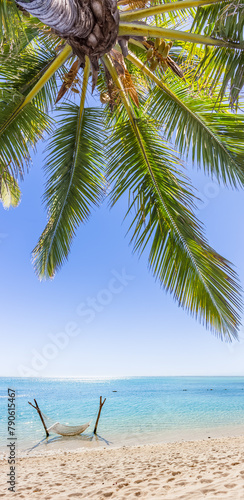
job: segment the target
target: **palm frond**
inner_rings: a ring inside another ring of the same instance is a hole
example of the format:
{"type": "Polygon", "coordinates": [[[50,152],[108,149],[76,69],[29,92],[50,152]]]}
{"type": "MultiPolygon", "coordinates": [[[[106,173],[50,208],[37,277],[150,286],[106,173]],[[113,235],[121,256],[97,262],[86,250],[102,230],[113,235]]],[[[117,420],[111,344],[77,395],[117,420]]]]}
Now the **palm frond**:
{"type": "MultiPolygon", "coordinates": [[[[199,5],[215,3],[220,0],[183,0],[179,1],[167,2],[152,6],[146,7],[140,4],[133,6],[134,11],[126,11],[121,13],[120,17],[122,21],[130,22],[136,20],[145,18],[149,18],[152,16],[158,16],[165,13],[169,15],[171,13],[178,10],[182,17],[184,17],[182,10],[185,9],[189,9],[189,12],[194,12],[193,8],[194,9],[198,7],[199,5]]],[[[169,20],[173,19],[170,16],[168,19],[169,20]]]]}
{"type": "Polygon", "coordinates": [[[165,134],[168,139],[173,139],[176,145],[182,153],[191,158],[192,162],[202,168],[212,176],[216,176],[217,180],[235,187],[244,185],[244,144],[242,140],[243,136],[244,118],[242,114],[234,115],[228,112],[226,105],[221,105],[217,110],[213,112],[213,99],[196,91],[191,91],[179,83],[179,82],[168,81],[168,90],[159,88],[153,89],[151,97],[151,114],[158,119],[164,128],[165,134]]]}
{"type": "Polygon", "coordinates": [[[10,0],[0,0],[0,41],[4,40],[5,38],[14,40],[18,36],[18,32],[22,31],[22,22],[21,18],[20,13],[15,2],[10,0]]]}
{"type": "Polygon", "coordinates": [[[146,67],[130,52],[128,58],[152,79],[156,83],[156,87],[152,90],[149,102],[149,111],[154,118],[160,122],[163,127],[165,136],[168,140],[173,138],[175,144],[186,157],[190,156],[192,161],[209,173],[225,184],[236,186],[244,184],[244,148],[243,139],[244,115],[240,114],[234,115],[228,112],[228,106],[224,103],[213,111],[215,100],[191,89],[181,81],[170,77],[163,82],[146,67]]]}
{"type": "Polygon", "coordinates": [[[80,107],[75,104],[65,104],[60,109],[61,114],[60,126],[56,131],[48,148],[49,154],[46,169],[49,179],[47,183],[44,199],[48,213],[49,221],[40,238],[38,243],[33,252],[33,258],[35,269],[40,279],[53,277],[68,255],[72,239],[79,224],[86,221],[90,213],[92,205],[98,205],[104,192],[103,159],[103,151],[102,146],[103,138],[102,119],[103,115],[100,110],[84,108],[85,94],[87,86],[89,73],[89,67],[86,68],[85,73],[80,107]]]}
{"type": "Polygon", "coordinates": [[[112,61],[108,56],[104,56],[105,63],[120,92],[129,119],[125,121],[121,118],[114,127],[109,139],[107,152],[109,161],[108,173],[111,183],[115,184],[110,196],[112,205],[128,190],[132,199],[128,212],[135,208],[135,215],[130,227],[133,231],[134,250],[141,254],[151,243],[149,258],[149,266],[164,287],[172,293],[180,305],[196,317],[208,328],[227,339],[235,338],[240,324],[239,314],[241,307],[240,290],[235,273],[229,263],[209,246],[203,234],[202,228],[193,213],[194,197],[189,184],[178,172],[180,163],[167,144],[161,140],[154,125],[150,121],[135,114],[112,61]]]}
{"type": "MultiPolygon", "coordinates": [[[[15,54],[10,54],[5,50],[0,56],[0,91],[6,89],[14,91],[23,95],[23,96],[27,96],[30,91],[49,67],[51,63],[55,60],[56,54],[51,51],[49,52],[28,47],[28,50],[15,54]]],[[[38,105],[38,107],[45,111],[54,103],[57,91],[57,78],[53,75],[40,90],[33,102],[38,105]]]]}
{"type": "Polygon", "coordinates": [[[211,89],[215,89],[220,84],[219,92],[217,98],[221,101],[228,93],[232,109],[238,108],[239,98],[241,92],[244,85],[244,47],[243,43],[244,31],[243,1],[237,0],[234,2],[221,2],[216,5],[199,8],[193,21],[191,31],[195,33],[199,33],[204,29],[205,33],[217,39],[227,43],[236,43],[243,47],[241,51],[228,48],[220,49],[207,47],[201,57],[198,66],[195,76],[201,86],[211,85],[211,89]]]}
{"type": "Polygon", "coordinates": [[[134,250],[141,254],[149,247],[149,265],[154,275],[166,289],[171,293],[181,306],[197,318],[208,328],[227,339],[236,338],[239,325],[240,291],[236,275],[229,263],[209,246],[203,234],[201,226],[192,213],[194,198],[189,183],[179,172],[179,162],[165,142],[161,140],[154,125],[148,120],[136,118],[137,133],[131,121],[119,123],[112,132],[108,145],[109,166],[108,171],[110,181],[114,186],[110,194],[112,206],[126,190],[130,195],[129,212],[133,218],[130,228],[134,250]]]}
{"type": "Polygon", "coordinates": [[[17,182],[8,172],[7,169],[0,168],[0,201],[2,202],[3,206],[5,209],[9,209],[11,207],[16,207],[19,205],[21,198],[21,192],[17,182]]]}
{"type": "Polygon", "coordinates": [[[30,156],[30,151],[36,144],[38,140],[42,138],[45,132],[51,132],[51,125],[52,121],[46,114],[31,103],[23,105],[25,99],[23,95],[19,94],[15,91],[4,89],[2,93],[0,120],[0,141],[1,145],[0,152],[0,164],[4,166],[9,165],[9,172],[14,176],[23,176],[25,165],[29,166],[30,156]]]}
{"type": "Polygon", "coordinates": [[[216,92],[216,89],[219,89],[215,99],[216,105],[228,96],[232,110],[237,110],[239,106],[239,101],[242,106],[242,99],[240,99],[244,84],[244,51],[240,51],[231,49],[227,49],[211,48],[207,47],[195,71],[194,78],[197,81],[200,88],[210,88],[210,92],[216,92]]]}
{"type": "MultiPolygon", "coordinates": [[[[155,23],[156,26],[162,26],[167,23],[167,25],[172,24],[172,27],[178,24],[186,21],[190,13],[195,12],[191,5],[186,6],[186,0],[182,6],[179,1],[170,1],[154,0],[150,2],[146,2],[143,0],[122,0],[118,2],[118,6],[127,6],[120,11],[120,17],[121,21],[131,21],[145,18],[150,18],[151,22],[155,23]]],[[[195,2],[197,7],[199,2],[195,2]]],[[[204,3],[206,0],[203,0],[204,3]]]]}
{"type": "Polygon", "coordinates": [[[144,23],[141,24],[136,22],[132,23],[122,22],[121,20],[119,27],[119,36],[143,37],[164,38],[171,40],[178,40],[186,42],[190,42],[196,44],[210,45],[210,46],[231,48],[239,50],[243,50],[243,45],[238,42],[227,42],[219,39],[190,32],[158,27],[144,23]]]}
{"type": "Polygon", "coordinates": [[[14,88],[9,87],[3,82],[1,90],[0,112],[0,139],[1,143],[0,160],[1,164],[5,167],[10,164],[11,166],[11,175],[23,175],[25,162],[28,165],[30,157],[29,150],[34,147],[38,140],[43,136],[44,132],[51,132],[51,120],[48,116],[42,109],[38,107],[38,98],[34,106],[32,101],[47,83],[55,72],[60,68],[70,54],[72,49],[67,45],[49,66],[34,86],[30,90],[25,97],[14,88]]]}
{"type": "Polygon", "coordinates": [[[196,33],[200,33],[204,30],[205,34],[216,36],[223,39],[239,42],[243,42],[243,6],[241,0],[237,0],[233,2],[231,0],[222,2],[220,1],[213,3],[213,5],[199,6],[197,10],[192,23],[191,30],[196,33]]]}

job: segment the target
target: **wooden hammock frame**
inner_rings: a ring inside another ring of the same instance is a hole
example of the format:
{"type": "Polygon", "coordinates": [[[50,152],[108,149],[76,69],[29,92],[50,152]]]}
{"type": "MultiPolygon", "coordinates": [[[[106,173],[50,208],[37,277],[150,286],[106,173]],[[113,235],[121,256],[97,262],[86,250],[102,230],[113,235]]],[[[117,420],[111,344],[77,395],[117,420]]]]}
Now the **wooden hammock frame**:
{"type": "MultiPolygon", "coordinates": [[[[45,423],[40,409],[36,400],[35,398],[34,401],[35,405],[28,401],[28,405],[29,403],[38,413],[40,418],[46,434],[46,438],[50,437],[49,436],[49,432],[48,431],[45,423]]],[[[104,404],[106,400],[106,397],[102,402],[102,396],[100,396],[100,401],[98,413],[94,429],[94,431],[93,431],[95,435],[97,434],[97,430],[98,424],[101,414],[102,409],[104,404]]]]}

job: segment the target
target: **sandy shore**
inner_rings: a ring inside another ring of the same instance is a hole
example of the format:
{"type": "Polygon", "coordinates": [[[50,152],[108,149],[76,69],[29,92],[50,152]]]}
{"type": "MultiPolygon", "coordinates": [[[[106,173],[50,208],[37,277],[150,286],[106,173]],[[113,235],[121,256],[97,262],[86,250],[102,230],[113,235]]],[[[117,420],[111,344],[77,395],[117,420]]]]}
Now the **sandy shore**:
{"type": "Polygon", "coordinates": [[[5,460],[0,462],[0,498],[12,498],[37,500],[89,498],[102,499],[110,498],[119,499],[128,499],[137,498],[175,500],[225,499],[244,500],[244,437],[229,438],[215,439],[108,449],[82,449],[71,452],[62,451],[54,455],[30,456],[18,459],[16,493],[8,492],[6,483],[9,466],[5,460]]]}

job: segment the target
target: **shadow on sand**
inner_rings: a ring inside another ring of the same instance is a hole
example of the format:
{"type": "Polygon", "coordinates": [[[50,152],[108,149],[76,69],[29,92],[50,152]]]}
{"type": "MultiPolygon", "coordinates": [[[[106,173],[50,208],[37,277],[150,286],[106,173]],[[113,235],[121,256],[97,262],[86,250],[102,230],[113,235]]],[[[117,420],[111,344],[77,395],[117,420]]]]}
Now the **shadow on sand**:
{"type": "Polygon", "coordinates": [[[109,446],[113,442],[110,442],[104,438],[97,434],[92,433],[94,434],[88,435],[68,436],[64,436],[46,437],[44,438],[32,447],[27,449],[26,452],[29,453],[39,446],[49,446],[53,443],[57,443],[61,445],[66,444],[71,441],[70,440],[78,442],[79,440],[80,444],[85,443],[92,442],[92,441],[97,443],[102,442],[109,446]]]}

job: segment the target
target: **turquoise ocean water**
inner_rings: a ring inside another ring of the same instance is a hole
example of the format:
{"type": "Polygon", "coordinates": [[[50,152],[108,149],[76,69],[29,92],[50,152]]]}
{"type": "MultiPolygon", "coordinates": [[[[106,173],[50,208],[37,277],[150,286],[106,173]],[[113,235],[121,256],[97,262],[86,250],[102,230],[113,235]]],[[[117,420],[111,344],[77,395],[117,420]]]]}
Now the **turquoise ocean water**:
{"type": "Polygon", "coordinates": [[[76,425],[81,424],[93,419],[91,426],[81,437],[72,437],[60,438],[52,434],[48,442],[44,441],[38,446],[38,450],[46,448],[51,451],[63,447],[73,448],[83,446],[109,446],[142,444],[185,439],[193,439],[244,434],[244,377],[130,377],[122,378],[45,379],[0,378],[0,451],[6,450],[7,438],[7,393],[8,387],[17,391],[16,431],[18,448],[21,452],[34,446],[45,437],[37,412],[27,403],[35,398],[43,412],[55,421],[76,425]],[[98,430],[99,440],[91,439],[91,432],[93,428],[101,394],[107,400],[103,408],[98,430]]]}

